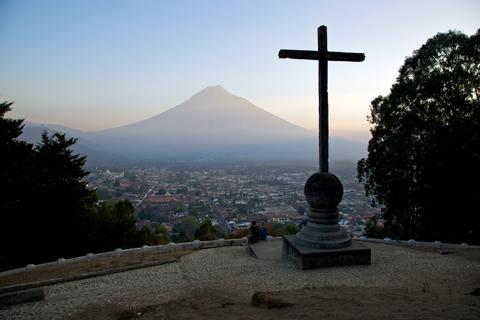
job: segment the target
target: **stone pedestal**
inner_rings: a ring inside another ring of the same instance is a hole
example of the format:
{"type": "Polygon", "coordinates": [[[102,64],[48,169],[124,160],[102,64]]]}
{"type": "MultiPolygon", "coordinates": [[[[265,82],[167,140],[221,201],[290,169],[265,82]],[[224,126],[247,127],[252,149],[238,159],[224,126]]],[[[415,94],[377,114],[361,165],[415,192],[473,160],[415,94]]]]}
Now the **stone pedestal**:
{"type": "Polygon", "coordinates": [[[283,255],[298,268],[304,270],[336,266],[349,265],[369,265],[371,262],[371,254],[370,249],[359,243],[354,242],[348,247],[336,249],[313,249],[299,245],[296,241],[295,235],[283,236],[283,255]]]}
{"type": "Polygon", "coordinates": [[[337,207],[343,196],[343,188],[339,179],[334,175],[330,173],[316,173],[307,180],[305,187],[305,194],[307,201],[310,205],[310,209],[307,210],[308,220],[307,224],[300,232],[295,235],[283,237],[283,253],[286,258],[291,261],[300,269],[308,269],[344,265],[350,265],[371,264],[371,253],[369,248],[357,243],[352,244],[351,235],[342,227],[338,223],[338,211],[337,207]]]}

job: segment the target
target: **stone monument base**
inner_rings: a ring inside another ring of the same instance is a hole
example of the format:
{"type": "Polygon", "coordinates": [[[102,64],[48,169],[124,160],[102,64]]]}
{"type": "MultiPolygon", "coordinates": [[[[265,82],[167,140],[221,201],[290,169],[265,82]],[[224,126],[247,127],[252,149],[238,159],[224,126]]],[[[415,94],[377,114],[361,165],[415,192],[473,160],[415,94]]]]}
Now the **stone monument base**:
{"type": "Polygon", "coordinates": [[[352,242],[352,245],[345,248],[335,249],[318,249],[310,248],[298,245],[295,241],[295,235],[287,235],[283,237],[283,255],[290,261],[294,263],[296,267],[303,270],[346,265],[371,265],[371,250],[360,243],[352,242]]]}

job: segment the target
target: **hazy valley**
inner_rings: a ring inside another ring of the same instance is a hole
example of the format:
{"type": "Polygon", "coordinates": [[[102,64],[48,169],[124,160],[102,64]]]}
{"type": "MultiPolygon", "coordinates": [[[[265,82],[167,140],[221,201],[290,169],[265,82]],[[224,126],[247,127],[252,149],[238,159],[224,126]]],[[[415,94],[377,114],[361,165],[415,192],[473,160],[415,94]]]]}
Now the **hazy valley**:
{"type": "MultiPolygon", "coordinates": [[[[89,165],[106,164],[130,164],[148,162],[184,160],[235,160],[290,161],[295,160],[315,162],[318,154],[318,138],[315,133],[284,120],[256,106],[247,100],[231,94],[220,86],[212,86],[200,91],[185,102],[155,116],[139,122],[115,128],[93,132],[87,132],[59,125],[31,123],[27,123],[21,138],[31,142],[39,142],[42,130],[46,130],[50,134],[55,131],[64,132],[70,137],[79,138],[74,151],[88,156],[89,165]]],[[[366,148],[364,144],[336,137],[330,137],[331,146],[330,157],[331,161],[356,161],[366,155],[366,148]]]]}

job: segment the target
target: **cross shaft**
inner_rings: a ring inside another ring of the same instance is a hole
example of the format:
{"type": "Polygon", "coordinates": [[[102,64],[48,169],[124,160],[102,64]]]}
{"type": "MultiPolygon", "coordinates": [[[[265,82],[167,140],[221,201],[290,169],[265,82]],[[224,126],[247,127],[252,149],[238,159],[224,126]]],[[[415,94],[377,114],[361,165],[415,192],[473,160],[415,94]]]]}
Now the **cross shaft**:
{"type": "Polygon", "coordinates": [[[327,26],[320,26],[317,33],[318,45],[318,51],[304,50],[289,50],[283,49],[279,51],[279,58],[283,59],[286,58],[308,60],[317,60],[319,63],[319,86],[318,90],[319,94],[319,162],[320,172],[328,172],[328,163],[329,155],[328,146],[329,142],[328,101],[328,61],[340,61],[359,62],[364,61],[365,57],[364,53],[352,53],[328,51],[327,46],[327,26]]]}

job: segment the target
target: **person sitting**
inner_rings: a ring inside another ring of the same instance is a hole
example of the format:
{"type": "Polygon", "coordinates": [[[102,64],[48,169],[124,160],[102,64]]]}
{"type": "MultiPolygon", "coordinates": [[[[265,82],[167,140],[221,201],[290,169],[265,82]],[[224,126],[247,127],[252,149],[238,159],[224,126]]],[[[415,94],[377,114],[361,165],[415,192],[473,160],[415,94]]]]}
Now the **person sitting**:
{"type": "Polygon", "coordinates": [[[259,234],[260,240],[267,240],[267,230],[263,222],[262,222],[261,226],[259,230],[259,234]]]}
{"type": "Polygon", "coordinates": [[[299,225],[299,229],[301,229],[305,226],[307,225],[308,219],[306,218],[302,220],[299,225]]]}
{"type": "Polygon", "coordinates": [[[255,243],[259,241],[259,233],[260,231],[258,226],[256,223],[256,221],[252,221],[250,227],[251,235],[249,239],[250,241],[248,242],[253,243],[255,243]]]}

